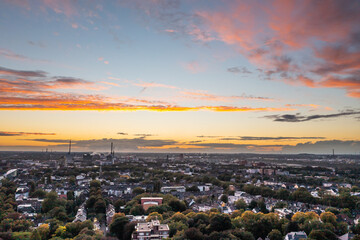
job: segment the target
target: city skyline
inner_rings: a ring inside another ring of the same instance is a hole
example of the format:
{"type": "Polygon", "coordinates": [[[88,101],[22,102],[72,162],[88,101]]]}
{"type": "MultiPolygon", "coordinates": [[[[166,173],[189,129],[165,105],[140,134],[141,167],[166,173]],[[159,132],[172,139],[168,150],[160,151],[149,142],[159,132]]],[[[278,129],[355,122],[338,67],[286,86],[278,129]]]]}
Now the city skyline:
{"type": "Polygon", "coordinates": [[[333,148],[337,154],[360,154],[360,137],[360,39],[360,3],[356,1],[168,1],[161,0],[141,1],[59,1],[43,0],[5,1],[0,2],[0,29],[4,33],[0,41],[0,113],[1,119],[0,150],[25,150],[40,151],[46,148],[56,151],[66,151],[69,139],[73,142],[73,151],[102,151],[108,149],[113,141],[116,152],[150,152],[309,153],[332,153],[333,148]]]}

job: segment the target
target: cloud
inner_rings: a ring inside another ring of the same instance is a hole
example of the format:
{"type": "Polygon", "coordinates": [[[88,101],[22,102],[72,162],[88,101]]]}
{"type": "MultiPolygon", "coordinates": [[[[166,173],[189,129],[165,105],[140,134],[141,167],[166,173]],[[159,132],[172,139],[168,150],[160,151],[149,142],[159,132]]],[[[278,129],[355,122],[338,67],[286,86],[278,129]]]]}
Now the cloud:
{"type": "Polygon", "coordinates": [[[76,4],[75,6],[76,1],[68,0],[57,1],[51,0],[42,0],[42,6],[53,11],[58,14],[62,14],[68,17],[74,16],[79,14],[78,11],[76,4]]]}
{"type": "Polygon", "coordinates": [[[156,136],[157,135],[149,134],[135,134],[133,135],[141,138],[144,138],[152,136],[156,136]]]}
{"type": "Polygon", "coordinates": [[[274,99],[266,97],[258,97],[244,94],[240,96],[223,96],[219,95],[211,94],[206,91],[180,91],[180,94],[185,95],[183,96],[189,98],[193,99],[211,101],[222,101],[227,102],[225,101],[244,100],[254,100],[269,101],[273,101],[274,99]]]}
{"type": "Polygon", "coordinates": [[[109,64],[109,61],[108,60],[104,60],[104,57],[99,57],[98,60],[99,61],[103,62],[105,64],[109,64]]]}
{"type": "Polygon", "coordinates": [[[16,70],[5,68],[0,66],[0,75],[10,75],[24,77],[45,77],[47,73],[43,71],[32,71],[16,70]]]}
{"type": "Polygon", "coordinates": [[[230,67],[232,68],[228,68],[227,71],[231,73],[238,73],[247,74],[251,74],[252,72],[245,67],[230,67]]]}
{"type": "Polygon", "coordinates": [[[185,69],[190,72],[194,74],[199,73],[205,71],[205,66],[204,66],[198,62],[196,61],[191,61],[193,62],[184,63],[182,64],[185,69]]]}
{"type": "Polygon", "coordinates": [[[33,46],[36,46],[41,48],[45,48],[47,46],[45,44],[39,41],[37,42],[32,41],[28,41],[28,45],[29,44],[33,46]]]}
{"type": "Polygon", "coordinates": [[[54,133],[49,133],[33,132],[16,132],[4,131],[0,131],[0,136],[19,136],[36,135],[57,135],[54,133]]]}
{"type": "MultiPolygon", "coordinates": [[[[135,138],[123,138],[119,139],[108,138],[94,139],[72,140],[74,151],[110,151],[110,142],[114,143],[115,151],[154,152],[218,152],[241,153],[258,153],[262,152],[277,153],[281,152],[286,153],[331,153],[334,148],[336,153],[353,153],[358,151],[360,145],[360,141],[356,140],[343,141],[341,140],[328,140],[302,143],[294,144],[296,145],[282,144],[240,144],[236,143],[202,142],[196,141],[182,142],[172,139],[157,139],[135,138]]],[[[58,149],[67,150],[69,139],[50,139],[40,138],[38,139],[22,139],[27,141],[40,142],[46,144],[53,149],[58,149]]]]}
{"type": "MultiPolygon", "coordinates": [[[[323,1],[296,1],[288,2],[280,0],[272,0],[264,2],[246,1],[232,1],[224,3],[224,7],[217,7],[212,10],[204,9],[193,9],[194,15],[188,19],[188,26],[206,33],[210,38],[203,38],[191,35],[191,31],[178,31],[194,37],[201,42],[220,41],[231,46],[258,68],[263,71],[265,79],[281,80],[288,84],[322,88],[327,87],[346,89],[349,97],[360,97],[359,89],[352,90],[347,84],[348,80],[358,79],[360,68],[360,31],[358,27],[360,20],[360,2],[355,0],[340,2],[335,0],[323,1]],[[338,84],[329,85],[329,78],[333,78],[336,74],[338,84]]],[[[227,69],[233,73],[247,72],[238,67],[227,69]]],[[[172,29],[177,30],[175,25],[172,29]]]]}
{"type": "MultiPolygon", "coordinates": [[[[145,147],[160,147],[177,144],[178,142],[174,140],[152,139],[151,140],[142,138],[124,139],[119,139],[106,138],[102,139],[77,140],[72,140],[72,146],[76,149],[84,150],[84,149],[92,151],[110,151],[110,143],[113,142],[115,150],[130,151],[138,150],[145,147]]],[[[57,146],[62,147],[67,147],[69,140],[67,139],[24,139],[28,141],[33,141],[47,143],[57,143],[57,146]]]]}
{"type": "Polygon", "coordinates": [[[4,57],[11,60],[24,61],[32,62],[43,63],[48,63],[51,62],[47,60],[43,60],[33,59],[23,55],[15,53],[10,50],[6,49],[1,49],[0,47],[0,57],[4,57]]]}
{"type": "Polygon", "coordinates": [[[195,137],[199,138],[219,138],[222,136],[207,136],[202,135],[198,136],[195,137]]]}
{"type": "MultiPolygon", "coordinates": [[[[98,94],[85,94],[61,92],[58,90],[67,89],[84,89],[97,91],[104,88],[92,82],[83,79],[70,77],[51,77],[42,71],[28,71],[16,70],[0,67],[0,74],[0,89],[2,93],[0,97],[0,110],[103,110],[136,111],[142,110],[153,111],[199,111],[230,112],[261,111],[290,111],[295,109],[288,107],[277,107],[279,108],[267,107],[227,106],[222,105],[214,106],[210,105],[190,106],[182,106],[168,103],[163,101],[142,99],[127,97],[117,97],[98,94]]],[[[173,86],[158,84],[147,84],[142,86],[173,88],[173,86]]]]}
{"type": "Polygon", "coordinates": [[[150,88],[163,88],[174,89],[178,89],[178,87],[170,85],[163,84],[152,82],[142,82],[138,83],[132,83],[132,85],[140,87],[142,87],[144,88],[140,91],[143,92],[147,89],[150,88]]]}
{"type": "Polygon", "coordinates": [[[100,81],[100,83],[102,83],[108,85],[119,87],[120,87],[120,85],[116,83],[104,81],[100,81]]]}
{"type": "Polygon", "coordinates": [[[325,139],[325,137],[280,137],[262,137],[246,136],[243,136],[239,137],[239,140],[249,141],[258,140],[295,140],[312,139],[325,139]]]}
{"type": "Polygon", "coordinates": [[[319,115],[314,115],[304,116],[299,114],[301,113],[293,114],[275,115],[265,116],[265,118],[272,119],[273,121],[282,122],[302,122],[314,120],[319,119],[336,118],[340,117],[345,116],[357,115],[360,114],[360,111],[356,111],[351,110],[347,111],[333,114],[319,115]]]}
{"type": "Polygon", "coordinates": [[[206,136],[200,135],[202,136],[197,136],[197,138],[215,138],[219,140],[226,141],[264,141],[271,140],[269,141],[276,140],[294,140],[321,139],[325,139],[325,137],[290,137],[292,136],[285,137],[281,136],[275,137],[267,137],[259,136],[261,137],[255,136],[234,136],[230,137],[220,136],[206,136]]]}
{"type": "Polygon", "coordinates": [[[352,154],[358,152],[360,145],[360,141],[356,140],[347,141],[337,140],[329,140],[327,141],[318,141],[313,143],[311,142],[303,143],[299,143],[294,146],[284,146],[282,151],[285,153],[309,153],[328,154],[332,154],[332,149],[336,150],[335,151],[335,154],[348,154],[352,154]]]}
{"type": "Polygon", "coordinates": [[[119,132],[116,134],[123,135],[128,135],[128,133],[123,132],[119,132]]]}
{"type": "Polygon", "coordinates": [[[9,50],[5,49],[0,49],[0,56],[2,56],[9,59],[18,60],[24,61],[25,60],[31,60],[27,57],[19,54],[17,54],[9,50]]]}
{"type": "Polygon", "coordinates": [[[299,107],[309,107],[314,109],[318,109],[320,106],[321,105],[313,104],[287,104],[284,106],[291,107],[296,107],[294,106],[299,107]]]}

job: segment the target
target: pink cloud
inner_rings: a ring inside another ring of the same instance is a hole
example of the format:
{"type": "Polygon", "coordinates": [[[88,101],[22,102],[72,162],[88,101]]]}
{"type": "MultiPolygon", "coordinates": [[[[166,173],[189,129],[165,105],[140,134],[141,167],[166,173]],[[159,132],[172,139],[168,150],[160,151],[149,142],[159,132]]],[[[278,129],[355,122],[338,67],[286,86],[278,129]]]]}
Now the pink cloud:
{"type": "MultiPolygon", "coordinates": [[[[302,1],[270,0],[268,1],[242,1],[226,2],[226,7],[213,10],[197,10],[196,15],[202,19],[203,25],[197,24],[193,31],[210,33],[210,40],[218,40],[234,47],[241,54],[248,58],[248,60],[262,70],[265,78],[270,79],[280,79],[287,83],[295,85],[302,85],[310,87],[330,87],[329,82],[321,82],[331,77],[331,74],[338,74],[341,79],[355,78],[360,70],[360,50],[358,42],[360,32],[358,26],[360,19],[360,1],[338,1],[334,0],[322,1],[312,1],[306,0],[302,1]]],[[[344,81],[330,84],[335,88],[346,88],[349,97],[358,97],[358,91],[351,91],[349,87],[343,86],[344,81]]],[[[209,40],[199,38],[193,33],[195,39],[205,42],[209,40]]],[[[196,67],[191,66],[187,68],[196,72],[196,67]]]]}
{"type": "Polygon", "coordinates": [[[139,83],[133,83],[133,85],[145,88],[165,88],[174,89],[178,89],[178,87],[170,85],[163,84],[152,82],[141,82],[139,83]]]}
{"type": "Polygon", "coordinates": [[[194,61],[185,63],[182,64],[185,69],[190,72],[194,74],[205,71],[205,67],[198,62],[194,61]]]}
{"type": "Polygon", "coordinates": [[[70,17],[78,14],[77,6],[75,5],[76,1],[68,0],[60,0],[62,1],[54,0],[42,0],[42,3],[45,7],[50,9],[56,13],[65,15],[68,17],[70,17]]]}

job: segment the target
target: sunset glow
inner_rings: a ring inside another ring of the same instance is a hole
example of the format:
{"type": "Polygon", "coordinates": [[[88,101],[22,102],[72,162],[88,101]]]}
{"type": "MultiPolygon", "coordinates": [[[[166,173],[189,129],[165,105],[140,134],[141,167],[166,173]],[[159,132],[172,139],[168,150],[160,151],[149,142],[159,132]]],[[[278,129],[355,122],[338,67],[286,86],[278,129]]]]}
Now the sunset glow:
{"type": "Polygon", "coordinates": [[[0,41],[0,150],[39,151],[48,148],[54,151],[65,151],[70,138],[73,142],[74,151],[108,151],[112,141],[117,152],[154,152],[309,153],[330,153],[334,148],[338,153],[359,154],[360,147],[360,1],[291,1],[281,0],[259,1],[223,1],[129,0],[105,1],[5,0],[0,3],[0,30],[2,34],[0,41]]]}

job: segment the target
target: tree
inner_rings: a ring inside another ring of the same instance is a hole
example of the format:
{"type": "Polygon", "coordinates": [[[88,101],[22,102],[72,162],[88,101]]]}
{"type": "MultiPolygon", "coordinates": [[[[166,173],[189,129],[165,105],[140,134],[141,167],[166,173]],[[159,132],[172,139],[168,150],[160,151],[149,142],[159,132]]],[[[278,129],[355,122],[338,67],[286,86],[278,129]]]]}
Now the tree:
{"type": "Polygon", "coordinates": [[[291,194],[291,199],[295,201],[303,202],[308,203],[313,203],[314,201],[314,197],[304,188],[299,188],[291,194]]]}
{"type": "Polygon", "coordinates": [[[175,200],[171,200],[168,205],[172,208],[173,211],[177,212],[181,212],[186,210],[186,206],[184,202],[183,201],[175,200]]]}
{"type": "Polygon", "coordinates": [[[137,195],[141,194],[145,192],[145,190],[140,187],[137,187],[133,189],[133,194],[137,195]]]}
{"type": "Polygon", "coordinates": [[[75,191],[68,191],[67,194],[67,200],[74,200],[75,199],[74,192],[75,191]]]}
{"type": "Polygon", "coordinates": [[[37,229],[35,229],[32,233],[31,238],[29,239],[34,240],[41,240],[41,237],[37,229]]]}
{"type": "Polygon", "coordinates": [[[49,234],[50,232],[49,225],[47,224],[43,224],[41,225],[37,228],[37,232],[38,232],[42,240],[48,239],[49,234]]]}
{"type": "Polygon", "coordinates": [[[186,191],[189,192],[199,192],[200,191],[198,187],[194,185],[188,188],[186,188],[186,191]]]}
{"type": "Polygon", "coordinates": [[[274,229],[268,234],[268,238],[271,240],[282,240],[283,238],[283,237],[280,231],[276,229],[274,229]]]}
{"type": "Polygon", "coordinates": [[[92,180],[90,183],[90,188],[100,189],[101,187],[101,182],[97,180],[92,180]]]}
{"type": "Polygon", "coordinates": [[[131,239],[132,234],[135,229],[135,227],[137,224],[137,222],[131,222],[127,223],[124,227],[123,232],[123,238],[124,240],[131,239]]]}
{"type": "Polygon", "coordinates": [[[336,221],[337,217],[331,212],[323,212],[322,214],[321,212],[320,218],[322,222],[326,223],[330,223],[335,226],[336,225],[336,221]]]}
{"type": "Polygon", "coordinates": [[[129,214],[130,212],[130,215],[138,216],[139,215],[143,215],[145,212],[142,206],[138,204],[135,205],[131,208],[129,214]]]}
{"type": "Polygon", "coordinates": [[[324,230],[314,230],[309,234],[309,238],[311,239],[318,240],[338,240],[338,237],[332,232],[326,229],[322,229],[324,230]]]}
{"type": "Polygon", "coordinates": [[[104,198],[101,198],[97,200],[94,205],[95,211],[95,213],[105,213],[106,209],[106,204],[104,200],[102,199],[104,198]]]}
{"type": "Polygon", "coordinates": [[[121,199],[117,199],[119,200],[116,200],[114,204],[115,210],[115,212],[119,212],[120,211],[120,207],[125,205],[127,203],[123,200],[121,199]]]}
{"type": "Polygon", "coordinates": [[[160,192],[162,184],[162,183],[158,180],[154,182],[154,192],[160,192]]]}
{"type": "Polygon", "coordinates": [[[220,199],[222,202],[227,203],[228,201],[228,196],[225,194],[223,194],[220,199]]]}
{"type": "Polygon", "coordinates": [[[150,213],[146,219],[147,222],[150,222],[152,220],[156,220],[156,219],[160,221],[164,220],[163,219],[162,215],[157,212],[153,212],[151,213],[150,213]]]}
{"type": "Polygon", "coordinates": [[[245,231],[237,229],[236,228],[233,232],[232,230],[232,234],[238,238],[236,239],[245,240],[255,240],[255,239],[252,233],[245,231]]]}
{"type": "Polygon", "coordinates": [[[235,204],[236,209],[241,209],[245,210],[247,208],[247,204],[246,203],[243,199],[240,199],[236,201],[235,204]]]}
{"type": "Polygon", "coordinates": [[[48,193],[42,204],[42,210],[45,214],[46,213],[50,211],[56,207],[59,207],[65,204],[65,202],[61,200],[58,199],[58,196],[56,192],[52,191],[53,192],[48,193]]]}
{"type": "Polygon", "coordinates": [[[357,224],[352,227],[352,231],[355,235],[356,234],[360,235],[360,223],[357,224]]]}
{"type": "Polygon", "coordinates": [[[232,226],[231,221],[229,216],[225,214],[215,214],[210,220],[210,231],[224,231],[232,228],[232,226]]]}
{"type": "Polygon", "coordinates": [[[204,235],[203,237],[202,231],[201,233],[197,228],[190,228],[186,230],[184,234],[185,238],[191,240],[200,240],[204,239],[204,235]]]}
{"type": "Polygon", "coordinates": [[[110,233],[115,236],[119,239],[122,240],[123,238],[124,232],[124,228],[127,223],[129,223],[129,219],[127,217],[120,215],[121,216],[114,215],[112,222],[110,225],[110,233]]]}

